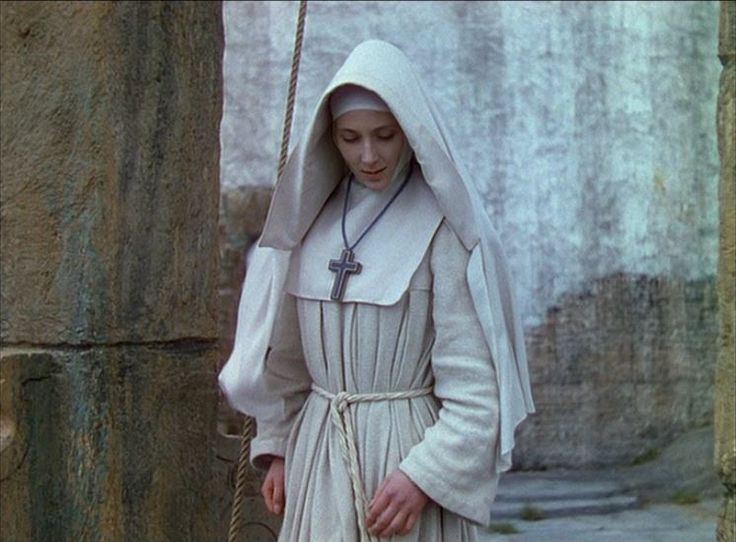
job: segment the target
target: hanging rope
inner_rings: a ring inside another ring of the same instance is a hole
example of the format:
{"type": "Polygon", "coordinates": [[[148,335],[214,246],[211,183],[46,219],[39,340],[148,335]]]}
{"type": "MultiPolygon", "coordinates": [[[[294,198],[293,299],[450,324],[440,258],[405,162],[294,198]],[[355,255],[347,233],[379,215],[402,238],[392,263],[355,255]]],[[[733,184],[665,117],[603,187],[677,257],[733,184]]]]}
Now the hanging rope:
{"type": "MultiPolygon", "coordinates": [[[[286,164],[295,103],[299,69],[307,10],[307,0],[300,0],[299,5],[297,24],[288,90],[286,109],[283,127],[277,178],[280,179],[286,164]]],[[[246,416],[242,433],[240,451],[237,468],[237,476],[228,538],[228,542],[235,542],[241,527],[241,518],[247,469],[250,453],[250,446],[253,430],[253,418],[246,416]]]]}
{"type": "Polygon", "coordinates": [[[299,67],[301,56],[307,8],[307,0],[300,0],[297,25],[288,90],[286,110],[283,128],[277,179],[281,179],[286,163],[295,103],[299,67]]]}

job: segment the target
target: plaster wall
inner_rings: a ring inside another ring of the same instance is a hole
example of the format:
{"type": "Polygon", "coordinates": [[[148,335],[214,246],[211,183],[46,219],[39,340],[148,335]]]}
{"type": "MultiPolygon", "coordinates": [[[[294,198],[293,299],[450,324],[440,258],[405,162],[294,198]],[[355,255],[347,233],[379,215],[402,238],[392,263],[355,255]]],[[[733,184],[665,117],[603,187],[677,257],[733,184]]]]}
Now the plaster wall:
{"type": "MultiPolygon", "coordinates": [[[[414,61],[444,117],[464,163],[470,166],[486,207],[503,240],[510,260],[526,326],[542,324],[548,310],[565,294],[582,291],[589,282],[618,272],[692,280],[714,277],[716,263],[718,158],[714,125],[719,64],[716,54],[718,2],[314,2],[309,3],[294,132],[297,138],[320,93],[350,50],[364,39],[379,38],[394,42],[414,61]]],[[[271,187],[274,181],[297,10],[297,2],[225,2],[225,97],[222,130],[222,183],[225,191],[239,187],[271,187]]]]}

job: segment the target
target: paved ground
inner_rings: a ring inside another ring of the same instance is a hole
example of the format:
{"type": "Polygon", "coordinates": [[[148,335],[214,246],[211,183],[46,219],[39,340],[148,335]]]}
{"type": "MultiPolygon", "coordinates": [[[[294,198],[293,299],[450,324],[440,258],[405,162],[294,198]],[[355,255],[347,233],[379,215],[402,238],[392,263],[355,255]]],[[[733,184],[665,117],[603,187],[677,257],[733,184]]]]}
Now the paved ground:
{"type": "Polygon", "coordinates": [[[700,503],[684,506],[669,504],[652,504],[640,509],[597,515],[586,515],[546,519],[539,521],[509,520],[502,522],[504,526],[512,525],[518,532],[517,534],[497,534],[483,533],[480,538],[480,542],[711,542],[715,540],[716,520],[720,504],[718,499],[710,499],[700,503]]]}
{"type": "Polygon", "coordinates": [[[714,542],[722,488],[713,468],[712,428],[701,428],[682,435],[650,461],[638,465],[588,471],[514,472],[503,475],[492,511],[495,530],[482,533],[480,542],[714,542]],[[686,505],[675,504],[676,496],[689,498],[698,502],[686,505]],[[534,513],[541,518],[535,521],[527,520],[534,513]],[[499,534],[503,527],[509,534],[499,534]]]}

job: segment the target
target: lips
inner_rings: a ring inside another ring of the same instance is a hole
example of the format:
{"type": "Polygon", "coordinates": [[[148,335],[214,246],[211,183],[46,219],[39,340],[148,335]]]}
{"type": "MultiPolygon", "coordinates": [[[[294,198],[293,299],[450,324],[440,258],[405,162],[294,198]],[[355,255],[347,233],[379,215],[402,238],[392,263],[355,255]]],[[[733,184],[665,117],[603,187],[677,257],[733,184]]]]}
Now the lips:
{"type": "Polygon", "coordinates": [[[386,168],[387,167],[385,167],[375,171],[370,171],[362,170],[362,174],[369,176],[376,176],[384,172],[386,168]]]}

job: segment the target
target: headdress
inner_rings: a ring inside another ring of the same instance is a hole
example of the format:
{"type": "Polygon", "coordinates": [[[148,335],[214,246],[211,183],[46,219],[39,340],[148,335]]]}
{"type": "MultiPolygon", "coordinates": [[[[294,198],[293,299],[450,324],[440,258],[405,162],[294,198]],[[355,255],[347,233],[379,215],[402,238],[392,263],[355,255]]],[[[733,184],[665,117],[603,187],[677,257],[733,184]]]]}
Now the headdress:
{"type": "Polygon", "coordinates": [[[332,119],[335,120],[342,115],[350,111],[357,110],[366,110],[390,112],[389,108],[383,100],[375,93],[362,87],[354,85],[346,85],[336,89],[330,96],[329,102],[332,119]]]}

